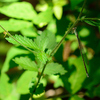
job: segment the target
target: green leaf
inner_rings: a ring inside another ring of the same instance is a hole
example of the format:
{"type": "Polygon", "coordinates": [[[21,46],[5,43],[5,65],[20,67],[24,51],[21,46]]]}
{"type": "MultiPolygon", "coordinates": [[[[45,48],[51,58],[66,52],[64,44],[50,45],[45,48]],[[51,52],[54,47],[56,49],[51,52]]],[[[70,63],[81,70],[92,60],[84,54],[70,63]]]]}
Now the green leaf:
{"type": "MultiPolygon", "coordinates": [[[[42,83],[40,83],[37,87],[34,93],[35,95],[39,95],[44,92],[44,88],[42,83]]],[[[33,93],[34,90],[36,85],[36,80],[34,78],[32,82],[31,82],[29,90],[30,90],[30,93],[33,93]]]]}
{"type": "Polygon", "coordinates": [[[43,33],[45,34],[42,33],[41,35],[37,37],[34,41],[37,46],[38,46],[41,51],[44,51],[46,48],[48,44],[48,38],[47,36],[48,32],[47,34],[43,33]]]}
{"type": "Polygon", "coordinates": [[[71,93],[74,94],[79,90],[81,89],[82,85],[82,84],[84,81],[86,77],[86,75],[84,67],[82,60],[82,58],[78,57],[80,58],[75,59],[73,62],[74,66],[75,64],[76,69],[77,70],[73,72],[69,78],[68,81],[70,83],[71,87],[71,93]]]}
{"type": "Polygon", "coordinates": [[[54,14],[58,20],[60,20],[62,16],[62,12],[63,12],[62,6],[56,5],[53,7],[54,14]]]}
{"type": "Polygon", "coordinates": [[[16,2],[20,0],[18,0],[0,0],[0,2],[16,2]]]}
{"type": "Polygon", "coordinates": [[[34,93],[33,92],[35,88],[36,84],[36,81],[37,83],[36,78],[33,78],[30,83],[29,86],[30,93],[34,93]]]}
{"type": "Polygon", "coordinates": [[[39,25],[37,26],[43,27],[44,25],[48,25],[46,24],[52,20],[52,10],[53,9],[49,8],[47,10],[38,14],[33,20],[34,24],[39,25]],[[46,16],[46,17],[45,18],[45,16],[46,16]]]}
{"type": "Polygon", "coordinates": [[[15,56],[25,54],[29,54],[29,51],[20,49],[15,47],[11,47],[7,54],[4,64],[2,68],[1,72],[5,72],[9,70],[11,68],[16,66],[14,64],[10,65],[10,62],[15,56]]]}
{"type": "Polygon", "coordinates": [[[69,100],[86,100],[82,98],[81,98],[77,95],[72,95],[74,96],[71,96],[69,100]]]}
{"type": "Polygon", "coordinates": [[[58,74],[62,75],[66,73],[67,71],[62,67],[63,66],[57,63],[48,63],[46,66],[45,71],[44,69],[44,74],[50,75],[54,74],[58,74]]]}
{"type": "Polygon", "coordinates": [[[33,37],[37,37],[37,31],[34,26],[33,27],[25,28],[21,30],[20,31],[23,36],[33,37]]]}
{"type": "Polygon", "coordinates": [[[31,20],[35,19],[33,18],[37,16],[35,15],[37,15],[35,10],[33,8],[31,4],[27,2],[15,2],[17,3],[13,3],[7,6],[1,7],[0,10],[1,13],[6,15],[7,16],[21,19],[31,20]]]}
{"type": "Polygon", "coordinates": [[[12,94],[8,94],[10,95],[2,99],[5,100],[20,100],[20,94],[18,94],[16,90],[16,86],[14,85],[13,89],[11,93],[12,94]]]}
{"type": "MultiPolygon", "coordinates": [[[[1,25],[8,31],[19,31],[23,29],[28,28],[32,26],[32,22],[25,21],[21,20],[11,19],[7,20],[2,20],[0,21],[0,25],[1,25]]],[[[0,29],[0,33],[3,32],[5,31],[1,28],[0,29]]]]}
{"type": "MultiPolygon", "coordinates": [[[[38,52],[34,55],[36,56],[36,60],[38,60],[44,64],[45,64],[48,58],[46,54],[43,52],[38,52]]],[[[39,65],[39,67],[40,67],[40,66],[39,65]]]]}
{"type": "Polygon", "coordinates": [[[71,4],[71,8],[72,10],[75,9],[76,6],[84,0],[76,0],[78,1],[74,0],[70,0],[71,4]]]}
{"type": "Polygon", "coordinates": [[[91,20],[83,20],[88,24],[94,26],[100,26],[100,21],[98,19],[98,22],[91,20]]]}
{"type": "Polygon", "coordinates": [[[37,67],[36,63],[27,57],[23,57],[17,58],[17,57],[14,59],[13,60],[23,68],[30,71],[38,71],[38,67],[37,67]]]}
{"type": "Polygon", "coordinates": [[[54,19],[49,22],[51,23],[48,23],[47,30],[51,31],[54,35],[57,31],[57,29],[56,20],[54,19]]]}
{"type": "Polygon", "coordinates": [[[17,83],[17,92],[22,94],[26,94],[29,93],[29,85],[32,79],[32,78],[36,78],[37,74],[37,72],[29,71],[25,71],[18,80],[17,83]]]}
{"type": "Polygon", "coordinates": [[[40,83],[37,88],[35,92],[36,95],[38,95],[44,92],[45,86],[44,88],[42,83],[40,83]]]}
{"type": "Polygon", "coordinates": [[[37,37],[34,41],[36,44],[36,46],[37,44],[39,48],[43,51],[45,51],[46,48],[51,49],[53,49],[54,48],[56,44],[56,40],[55,36],[51,31],[45,30],[41,35],[37,37]]]}
{"type": "Polygon", "coordinates": [[[10,82],[9,84],[9,77],[4,73],[2,73],[0,79],[0,98],[2,98],[2,100],[4,100],[5,97],[6,99],[7,95],[8,97],[11,92],[12,92],[13,86],[10,82]]]}
{"type": "Polygon", "coordinates": [[[89,90],[93,91],[91,89],[96,86],[100,83],[100,57],[94,57],[93,59],[89,61],[90,69],[89,76],[92,78],[86,78],[86,79],[83,84],[83,87],[88,90],[89,90]],[[95,66],[97,67],[94,67],[95,66]]]}
{"type": "Polygon", "coordinates": [[[94,89],[94,96],[96,96],[100,97],[100,85],[94,89]]]}
{"type": "Polygon", "coordinates": [[[67,4],[69,2],[65,0],[52,0],[53,4],[56,5],[63,6],[67,4]]]}
{"type": "Polygon", "coordinates": [[[51,75],[50,74],[49,79],[54,82],[54,88],[57,88],[61,86],[62,88],[64,85],[62,81],[60,77],[59,79],[59,75],[51,75]]]}
{"type": "Polygon", "coordinates": [[[18,42],[15,41],[12,37],[6,38],[6,40],[13,44],[17,45],[18,46],[21,44],[17,43],[19,42],[22,44],[27,47],[38,50],[39,49],[37,45],[31,40],[33,39],[30,39],[24,36],[18,35],[14,35],[16,36],[13,36],[18,42]]]}

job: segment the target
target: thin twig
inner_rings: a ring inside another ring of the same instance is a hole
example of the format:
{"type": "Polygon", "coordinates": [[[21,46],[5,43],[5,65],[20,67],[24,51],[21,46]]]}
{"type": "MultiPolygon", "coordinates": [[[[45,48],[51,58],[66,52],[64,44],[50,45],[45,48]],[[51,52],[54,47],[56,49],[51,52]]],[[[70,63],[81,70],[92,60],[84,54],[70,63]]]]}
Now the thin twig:
{"type": "Polygon", "coordinates": [[[23,47],[33,53],[35,53],[35,52],[25,46],[15,39],[4,27],[0,25],[1,28],[12,38],[23,47]]]}
{"type": "Polygon", "coordinates": [[[85,18],[83,19],[81,20],[99,20],[100,22],[100,18],[85,18]]]}
{"type": "MultiPolygon", "coordinates": [[[[81,20],[79,20],[82,14],[86,1],[87,0],[84,0],[84,5],[83,3],[82,9],[77,19],[73,25],[71,27],[64,35],[62,39],[56,46],[51,53],[50,56],[53,56],[56,52],[62,43],[63,41],[66,37],[69,32],[70,34],[70,30],[71,31],[74,26],[75,28],[75,25],[81,20]]],[[[36,85],[34,91],[33,89],[33,93],[34,93],[39,83],[44,71],[46,66],[48,62],[48,60],[45,65],[44,64],[43,69],[40,76],[39,75],[38,81],[36,85]]],[[[22,46],[30,51],[30,49],[23,45],[19,42],[7,31],[0,25],[0,27],[2,27],[12,38],[22,46]]],[[[33,51],[32,50],[32,52],[33,52],[33,51]]],[[[32,97],[31,98],[32,100],[32,97]]]]}
{"type": "MultiPolygon", "coordinates": [[[[84,8],[86,1],[87,0],[84,0],[84,5],[83,3],[82,9],[77,19],[74,24],[70,27],[70,29],[66,32],[61,40],[52,51],[50,54],[50,56],[53,56],[56,52],[62,43],[63,41],[66,37],[69,32],[70,34],[70,30],[71,32],[74,26],[75,28],[75,26],[80,20],[80,18],[82,14],[82,12],[84,8]]],[[[44,64],[43,69],[39,78],[37,84],[33,92],[34,94],[34,91],[35,91],[37,86],[38,86],[39,83],[43,73],[48,62],[48,60],[45,65],[44,64]]]]}
{"type": "Polygon", "coordinates": [[[38,79],[38,81],[33,91],[33,94],[35,92],[36,88],[38,85],[43,74],[45,68],[48,62],[47,60],[43,67],[41,74],[38,79]]]}
{"type": "Polygon", "coordinates": [[[84,0],[84,2],[80,13],[77,19],[80,19],[81,16],[84,8],[87,0],[84,0]]]}
{"type": "Polygon", "coordinates": [[[70,34],[70,30],[71,32],[74,26],[75,28],[76,24],[80,21],[80,18],[82,14],[83,10],[85,6],[86,0],[84,0],[84,1],[81,12],[80,13],[74,24],[70,27],[70,29],[66,32],[61,40],[52,51],[50,55],[51,56],[53,56],[56,52],[62,43],[63,41],[66,37],[69,32],[70,34]]]}
{"type": "MultiPolygon", "coordinates": [[[[80,20],[80,18],[82,14],[82,12],[84,8],[86,1],[87,0],[84,0],[84,1],[81,12],[80,13],[77,19],[74,24],[70,27],[70,29],[66,32],[61,40],[52,51],[50,55],[51,56],[53,56],[56,52],[62,43],[63,41],[66,37],[69,32],[70,34],[70,30],[71,32],[74,26],[75,28],[75,26],[80,20]]],[[[33,92],[35,91],[37,86],[38,86],[39,83],[43,73],[48,62],[49,61],[47,61],[43,68],[43,69],[39,78],[36,86],[33,92]]]]}

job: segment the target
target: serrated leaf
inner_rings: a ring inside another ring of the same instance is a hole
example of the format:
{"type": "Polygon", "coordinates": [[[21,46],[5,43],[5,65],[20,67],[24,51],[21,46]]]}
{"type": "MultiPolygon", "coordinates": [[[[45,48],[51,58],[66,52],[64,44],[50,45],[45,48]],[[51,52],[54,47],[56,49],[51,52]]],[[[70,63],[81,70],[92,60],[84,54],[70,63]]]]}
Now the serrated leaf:
{"type": "Polygon", "coordinates": [[[39,48],[43,51],[45,51],[46,48],[51,49],[53,49],[54,48],[56,44],[56,40],[55,36],[51,31],[45,30],[41,35],[37,37],[34,41],[36,44],[36,46],[37,44],[39,48]]]}
{"type": "Polygon", "coordinates": [[[35,19],[33,18],[37,16],[35,15],[37,15],[35,10],[33,8],[31,4],[27,2],[15,2],[17,3],[13,3],[7,6],[1,7],[0,10],[1,13],[6,15],[7,16],[17,18],[31,20],[35,19]]]}
{"type": "Polygon", "coordinates": [[[66,73],[67,71],[62,67],[63,66],[57,63],[48,63],[46,66],[45,71],[44,69],[44,74],[50,75],[54,74],[58,74],[62,75],[66,73]]]}
{"type": "Polygon", "coordinates": [[[44,64],[46,63],[47,59],[48,59],[46,54],[43,52],[37,52],[35,55],[37,60],[38,60],[44,64]]]}
{"type": "Polygon", "coordinates": [[[33,20],[34,24],[38,25],[38,26],[42,27],[52,20],[52,10],[53,9],[49,8],[47,10],[38,14],[33,20]],[[45,18],[45,16],[46,16],[46,17],[45,18]]]}
{"type": "Polygon", "coordinates": [[[17,83],[17,92],[22,94],[26,94],[29,93],[29,85],[32,79],[32,78],[36,78],[36,77],[38,73],[37,72],[29,71],[25,71],[18,80],[17,83]]]}
{"type": "Polygon", "coordinates": [[[13,44],[17,45],[18,46],[21,44],[17,43],[19,42],[22,44],[27,47],[34,49],[39,50],[38,46],[31,40],[33,39],[30,39],[24,36],[18,35],[14,35],[16,36],[13,36],[18,42],[15,41],[12,37],[6,38],[6,40],[13,44]]]}
{"type": "MultiPolygon", "coordinates": [[[[0,25],[1,25],[8,31],[19,31],[23,29],[28,28],[32,26],[32,22],[25,21],[21,20],[11,19],[7,20],[2,20],[0,21],[0,25]]],[[[3,32],[5,31],[1,28],[0,29],[0,33],[3,32]]]]}
{"type": "Polygon", "coordinates": [[[27,54],[29,54],[29,51],[21,49],[15,47],[11,47],[7,54],[6,58],[1,71],[4,72],[8,71],[9,69],[14,67],[15,66],[17,65],[15,64],[16,65],[13,64],[11,65],[10,63],[13,58],[18,55],[27,54]]]}
{"type": "Polygon", "coordinates": [[[14,61],[18,64],[23,68],[30,71],[38,71],[38,67],[37,67],[36,63],[27,57],[23,57],[17,58],[17,57],[14,59],[12,60],[14,61]]]}
{"type": "Polygon", "coordinates": [[[62,6],[56,5],[53,7],[54,14],[58,20],[60,20],[62,16],[62,12],[63,12],[62,6]]]}
{"type": "Polygon", "coordinates": [[[98,22],[91,20],[83,20],[88,24],[94,26],[100,26],[100,21],[98,19],[98,22]]]}
{"type": "Polygon", "coordinates": [[[41,35],[37,37],[34,41],[37,46],[38,44],[38,47],[42,50],[40,51],[44,51],[46,49],[48,42],[48,37],[45,36],[47,35],[42,33],[41,35]]]}
{"type": "Polygon", "coordinates": [[[9,84],[9,77],[4,73],[2,73],[0,79],[0,98],[2,98],[2,100],[8,96],[10,96],[8,95],[12,92],[13,86],[10,82],[9,84]]]}

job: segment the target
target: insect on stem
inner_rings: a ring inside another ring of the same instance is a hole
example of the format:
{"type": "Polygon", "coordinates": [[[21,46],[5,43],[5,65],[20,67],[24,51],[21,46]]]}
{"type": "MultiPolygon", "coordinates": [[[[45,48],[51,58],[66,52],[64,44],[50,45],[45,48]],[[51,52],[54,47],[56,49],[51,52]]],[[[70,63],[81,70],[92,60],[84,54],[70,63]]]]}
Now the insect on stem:
{"type": "Polygon", "coordinates": [[[76,26],[74,29],[73,27],[73,33],[76,35],[78,42],[80,50],[80,51],[84,65],[84,66],[86,73],[87,77],[89,77],[89,76],[86,66],[84,57],[85,58],[87,58],[86,55],[85,56],[82,52],[83,50],[81,49],[83,49],[79,38],[78,34],[76,30],[76,26]]]}

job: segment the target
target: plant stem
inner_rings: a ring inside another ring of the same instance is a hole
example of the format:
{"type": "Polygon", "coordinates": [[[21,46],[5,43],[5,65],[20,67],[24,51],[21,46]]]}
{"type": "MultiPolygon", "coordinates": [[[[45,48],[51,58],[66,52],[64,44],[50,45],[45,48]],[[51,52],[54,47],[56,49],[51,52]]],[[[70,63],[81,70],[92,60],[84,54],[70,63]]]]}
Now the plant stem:
{"type": "MultiPolygon", "coordinates": [[[[77,19],[74,24],[70,27],[70,29],[66,32],[61,40],[52,51],[50,55],[51,56],[53,56],[56,52],[62,43],[63,41],[66,37],[69,32],[70,34],[70,30],[71,32],[72,30],[80,20],[80,18],[82,14],[82,12],[84,8],[86,1],[87,0],[84,0],[84,1],[81,12],[80,13],[77,19]]],[[[46,66],[48,62],[48,60],[45,65],[44,64],[43,69],[40,76],[39,77],[38,81],[34,90],[33,89],[33,94],[35,92],[36,88],[38,85],[42,76],[46,66]]]]}
{"type": "Polygon", "coordinates": [[[84,2],[80,13],[77,19],[80,19],[81,16],[84,8],[87,0],[84,0],[84,2]]]}
{"type": "Polygon", "coordinates": [[[100,18],[83,18],[85,19],[81,19],[84,20],[100,20],[100,18]]]}
{"type": "Polygon", "coordinates": [[[71,31],[74,26],[75,28],[75,26],[78,22],[80,20],[77,19],[74,24],[70,27],[70,29],[66,32],[61,40],[52,51],[50,55],[51,56],[53,56],[59,48],[61,45],[63,41],[66,37],[69,32],[70,34],[70,30],[71,31]]]}
{"type": "Polygon", "coordinates": [[[59,48],[61,45],[64,39],[66,38],[67,34],[71,32],[72,28],[74,28],[76,25],[80,20],[80,18],[81,16],[86,3],[86,0],[84,0],[84,1],[81,12],[80,13],[74,24],[70,27],[70,29],[66,32],[61,40],[52,51],[50,55],[51,56],[53,56],[59,48]]]}
{"type": "Polygon", "coordinates": [[[33,53],[35,53],[35,52],[25,46],[15,39],[6,29],[3,29],[5,28],[0,25],[1,28],[12,38],[17,42],[23,47],[29,51],[33,53]]]}
{"type": "Polygon", "coordinates": [[[47,60],[43,67],[42,71],[38,79],[38,81],[33,91],[33,93],[34,93],[39,83],[44,71],[46,66],[48,62],[47,60]]]}

